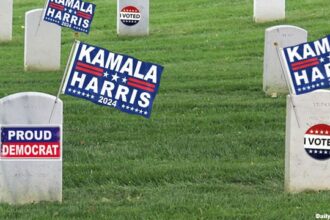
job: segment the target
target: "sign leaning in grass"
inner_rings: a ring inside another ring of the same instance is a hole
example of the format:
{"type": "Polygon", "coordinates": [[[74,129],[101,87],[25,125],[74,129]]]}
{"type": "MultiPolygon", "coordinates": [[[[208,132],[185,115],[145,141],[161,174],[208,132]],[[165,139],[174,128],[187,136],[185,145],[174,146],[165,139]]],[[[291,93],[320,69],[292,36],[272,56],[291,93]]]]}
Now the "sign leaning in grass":
{"type": "Polygon", "coordinates": [[[48,0],[48,2],[44,16],[44,20],[53,23],[57,24],[64,27],[67,27],[79,32],[89,33],[91,24],[94,16],[96,5],[91,3],[80,0],[48,0]]]}
{"type": "Polygon", "coordinates": [[[13,0],[1,0],[0,3],[0,41],[10,41],[12,38],[12,29],[13,11],[13,0]]]}
{"type": "Polygon", "coordinates": [[[157,64],[145,62],[129,56],[112,52],[106,49],[84,43],[77,41],[74,46],[72,58],[68,61],[69,67],[66,73],[66,77],[62,91],[65,94],[84,99],[100,105],[116,108],[124,112],[138,115],[149,118],[151,114],[153,102],[157,94],[160,83],[163,67],[157,64]]]}
{"type": "Polygon", "coordinates": [[[330,36],[328,36],[323,38],[316,41],[302,44],[294,46],[284,48],[282,51],[282,56],[284,57],[286,70],[289,76],[289,82],[291,89],[292,87],[293,94],[297,94],[297,95],[306,93],[311,92],[318,89],[329,88],[330,86],[330,46],[329,39],[330,41],[330,36]]]}

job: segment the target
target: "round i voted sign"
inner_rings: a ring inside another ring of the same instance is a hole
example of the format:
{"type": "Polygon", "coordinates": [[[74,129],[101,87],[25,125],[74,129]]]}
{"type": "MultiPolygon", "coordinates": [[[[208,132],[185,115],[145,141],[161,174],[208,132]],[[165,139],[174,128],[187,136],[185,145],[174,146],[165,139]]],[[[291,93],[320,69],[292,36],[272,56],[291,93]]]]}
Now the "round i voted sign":
{"type": "Polygon", "coordinates": [[[304,146],[305,150],[308,154],[309,155],[315,159],[320,160],[330,159],[330,126],[325,124],[317,124],[319,125],[315,125],[308,129],[304,136],[304,146]]]}
{"type": "Polygon", "coordinates": [[[141,13],[140,13],[139,9],[133,6],[127,6],[123,8],[120,13],[120,19],[123,24],[130,26],[132,26],[136,24],[140,21],[141,17],[141,13]]]}

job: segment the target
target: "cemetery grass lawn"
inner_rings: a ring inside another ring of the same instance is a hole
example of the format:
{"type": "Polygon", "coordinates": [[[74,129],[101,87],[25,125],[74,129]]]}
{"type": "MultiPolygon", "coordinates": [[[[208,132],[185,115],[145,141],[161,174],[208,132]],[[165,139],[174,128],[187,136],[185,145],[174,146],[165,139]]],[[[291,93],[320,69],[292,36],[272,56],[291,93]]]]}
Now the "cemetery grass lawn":
{"type": "MultiPolygon", "coordinates": [[[[81,35],[80,40],[107,48],[113,51],[132,55],[143,60],[163,64],[165,68],[159,93],[155,101],[151,120],[95,105],[85,101],[62,95],[64,103],[64,129],[63,204],[43,202],[38,204],[16,206],[0,205],[0,219],[206,219],[314,219],[316,213],[330,213],[330,192],[309,192],[291,195],[284,192],[285,97],[267,98],[262,91],[262,76],[264,33],[265,28],[279,24],[291,24],[309,30],[309,41],[329,34],[329,3],[325,0],[287,0],[287,21],[258,24],[252,22],[253,0],[151,0],[151,36],[136,38],[117,38],[116,33],[116,0],[93,0],[97,5],[97,13],[89,36],[81,35]]],[[[0,97],[18,92],[35,91],[56,95],[73,39],[73,31],[62,29],[62,70],[55,72],[23,72],[24,12],[44,5],[42,0],[14,0],[14,35],[12,43],[0,43],[0,97]]]]}

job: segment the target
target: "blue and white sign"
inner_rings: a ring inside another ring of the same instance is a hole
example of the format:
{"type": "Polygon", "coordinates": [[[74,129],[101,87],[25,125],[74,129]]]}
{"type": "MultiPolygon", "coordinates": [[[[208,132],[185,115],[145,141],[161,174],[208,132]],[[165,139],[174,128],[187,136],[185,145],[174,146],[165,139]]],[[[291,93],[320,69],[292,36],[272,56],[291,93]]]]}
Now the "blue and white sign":
{"type": "Polygon", "coordinates": [[[127,113],[139,115],[148,118],[150,117],[153,103],[159,88],[163,67],[157,64],[144,62],[130,56],[125,55],[112,52],[108,50],[77,41],[74,50],[72,58],[69,62],[70,64],[62,91],[65,94],[85,99],[97,104],[115,108],[127,113]]]}
{"type": "Polygon", "coordinates": [[[284,58],[287,70],[289,77],[290,85],[293,90],[293,93],[298,95],[310,92],[319,89],[330,88],[330,46],[329,42],[330,36],[325,37],[316,41],[305,43],[290,47],[283,48],[282,54],[284,58]]]}
{"type": "Polygon", "coordinates": [[[80,0],[49,0],[44,14],[44,20],[53,23],[57,24],[61,26],[70,28],[78,32],[83,32],[89,34],[91,24],[94,16],[96,5],[91,3],[80,0]]]}

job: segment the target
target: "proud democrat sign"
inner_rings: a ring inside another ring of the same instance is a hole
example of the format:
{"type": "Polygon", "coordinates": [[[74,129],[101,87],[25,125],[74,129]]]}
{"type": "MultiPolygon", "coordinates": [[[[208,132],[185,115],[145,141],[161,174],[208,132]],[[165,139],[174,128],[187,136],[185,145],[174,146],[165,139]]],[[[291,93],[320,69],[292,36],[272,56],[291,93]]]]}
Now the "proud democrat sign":
{"type": "Polygon", "coordinates": [[[112,52],[102,48],[77,41],[75,45],[74,50],[70,64],[62,91],[65,94],[85,99],[100,105],[116,108],[124,112],[138,115],[149,118],[151,114],[153,102],[157,94],[160,83],[163,67],[157,64],[144,62],[129,56],[112,52]]]}
{"type": "Polygon", "coordinates": [[[25,125],[20,126],[1,126],[0,159],[5,159],[59,159],[59,161],[62,157],[62,145],[61,130],[61,126],[43,126],[25,125]]]}
{"type": "Polygon", "coordinates": [[[80,0],[49,0],[47,6],[46,10],[44,14],[44,20],[53,23],[57,24],[64,27],[67,27],[79,32],[89,33],[95,10],[96,6],[94,4],[80,0]]]}
{"type": "Polygon", "coordinates": [[[293,92],[298,95],[310,92],[319,89],[330,88],[330,45],[329,43],[330,35],[326,37],[313,42],[306,43],[290,47],[284,48],[282,52],[283,57],[285,58],[287,71],[289,74],[289,79],[291,88],[293,88],[293,92]]]}

